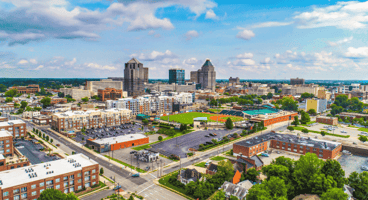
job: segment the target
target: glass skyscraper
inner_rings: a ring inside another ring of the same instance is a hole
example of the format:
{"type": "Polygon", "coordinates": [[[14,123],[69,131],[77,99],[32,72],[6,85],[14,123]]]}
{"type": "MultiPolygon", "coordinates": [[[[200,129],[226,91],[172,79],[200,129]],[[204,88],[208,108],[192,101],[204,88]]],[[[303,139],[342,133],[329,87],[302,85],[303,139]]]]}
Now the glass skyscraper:
{"type": "Polygon", "coordinates": [[[170,69],[169,72],[169,84],[175,83],[179,85],[184,85],[185,83],[185,70],[183,69],[170,69]]]}

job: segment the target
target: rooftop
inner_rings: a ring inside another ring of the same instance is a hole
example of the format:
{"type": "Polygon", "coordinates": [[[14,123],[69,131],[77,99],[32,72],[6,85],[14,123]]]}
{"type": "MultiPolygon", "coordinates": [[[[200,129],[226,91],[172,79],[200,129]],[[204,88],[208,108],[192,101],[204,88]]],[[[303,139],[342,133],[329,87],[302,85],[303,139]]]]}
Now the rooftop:
{"type": "Polygon", "coordinates": [[[10,137],[14,136],[8,131],[0,131],[0,137],[7,137],[12,136],[10,137]]]}
{"type": "Polygon", "coordinates": [[[69,156],[64,159],[62,159],[45,163],[23,167],[4,171],[0,172],[0,186],[2,189],[11,187],[36,181],[65,174],[71,172],[80,170],[84,167],[90,166],[94,165],[98,163],[90,159],[86,156],[82,154],[78,154],[69,156]]]}
{"type": "Polygon", "coordinates": [[[99,139],[93,140],[93,142],[100,144],[112,144],[124,142],[146,138],[146,136],[141,133],[136,133],[134,134],[124,135],[115,137],[111,137],[99,139]]]}
{"type": "Polygon", "coordinates": [[[308,138],[304,137],[299,137],[294,135],[271,133],[273,132],[266,134],[262,135],[246,140],[235,143],[236,144],[241,146],[250,147],[257,145],[266,141],[274,140],[284,142],[296,144],[303,145],[316,148],[332,150],[336,148],[337,146],[341,145],[341,143],[324,140],[313,139],[309,137],[308,138]]]}
{"type": "Polygon", "coordinates": [[[117,112],[125,110],[125,111],[129,111],[128,109],[114,108],[113,109],[99,110],[95,110],[79,111],[68,111],[61,113],[54,114],[55,116],[62,117],[69,117],[79,115],[86,115],[95,114],[111,112],[117,112]]]}
{"type": "Polygon", "coordinates": [[[11,121],[1,122],[0,123],[0,127],[7,126],[15,124],[25,124],[25,122],[21,120],[9,120],[11,121]]]}
{"type": "Polygon", "coordinates": [[[128,60],[128,63],[135,63],[139,64],[140,63],[136,58],[132,58],[129,62],[128,60]]]}

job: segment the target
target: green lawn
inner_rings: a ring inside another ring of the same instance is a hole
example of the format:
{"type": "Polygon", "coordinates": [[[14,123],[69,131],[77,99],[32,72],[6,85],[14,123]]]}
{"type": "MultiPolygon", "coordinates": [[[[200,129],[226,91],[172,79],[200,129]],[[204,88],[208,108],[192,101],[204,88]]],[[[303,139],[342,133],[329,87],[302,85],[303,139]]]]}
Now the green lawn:
{"type": "Polygon", "coordinates": [[[150,144],[146,144],[144,145],[132,148],[133,149],[137,151],[144,150],[145,149],[149,149],[150,148],[150,144]]]}
{"type": "MultiPolygon", "coordinates": [[[[170,121],[173,121],[184,124],[193,124],[193,118],[202,117],[207,117],[207,121],[210,122],[216,122],[215,120],[211,120],[210,117],[213,116],[217,116],[217,114],[212,114],[196,112],[188,112],[190,113],[185,113],[174,115],[170,115],[170,117],[166,116],[161,117],[161,120],[163,120],[167,121],[169,117],[170,121]]],[[[240,121],[245,120],[241,117],[231,117],[233,121],[240,121]]]]}
{"type": "Polygon", "coordinates": [[[221,161],[227,159],[224,157],[220,156],[216,156],[209,159],[216,161],[221,161]]]}
{"type": "Polygon", "coordinates": [[[215,113],[220,112],[221,112],[222,109],[207,109],[210,111],[215,113]]]}
{"type": "Polygon", "coordinates": [[[170,178],[171,177],[177,178],[178,172],[176,172],[171,174],[167,176],[164,176],[166,177],[160,179],[159,182],[159,183],[163,185],[179,192],[183,194],[185,194],[185,188],[181,187],[177,187],[169,183],[168,181],[170,178]]]}
{"type": "Polygon", "coordinates": [[[358,131],[361,131],[368,132],[368,128],[359,128],[358,131]]]}
{"type": "Polygon", "coordinates": [[[205,164],[207,163],[205,162],[201,162],[195,165],[195,166],[199,167],[206,168],[205,164]]]}
{"type": "Polygon", "coordinates": [[[146,171],[142,169],[138,168],[135,167],[129,164],[123,162],[119,160],[106,155],[103,155],[106,157],[125,166],[135,170],[141,173],[145,173],[146,171]]]}

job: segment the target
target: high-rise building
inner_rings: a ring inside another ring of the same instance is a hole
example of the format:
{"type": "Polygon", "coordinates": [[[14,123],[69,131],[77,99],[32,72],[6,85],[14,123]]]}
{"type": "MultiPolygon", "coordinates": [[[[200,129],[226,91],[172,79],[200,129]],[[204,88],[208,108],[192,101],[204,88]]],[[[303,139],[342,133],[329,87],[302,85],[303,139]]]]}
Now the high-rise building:
{"type": "Polygon", "coordinates": [[[145,80],[147,83],[148,79],[148,68],[144,68],[142,63],[140,63],[137,59],[133,58],[131,60],[126,63],[125,62],[124,77],[124,91],[128,91],[128,96],[136,96],[143,95],[144,93],[144,84],[145,80]]]}
{"type": "Polygon", "coordinates": [[[290,85],[304,85],[305,83],[305,79],[302,79],[296,78],[297,79],[293,78],[295,79],[291,78],[290,81],[290,85]]]}
{"type": "Polygon", "coordinates": [[[203,65],[202,68],[197,71],[192,71],[191,74],[191,81],[200,84],[200,88],[203,89],[209,89],[214,91],[215,90],[216,80],[216,73],[214,67],[211,62],[210,59],[206,59],[206,61],[203,65]]]}
{"type": "Polygon", "coordinates": [[[169,72],[169,84],[175,83],[179,85],[184,85],[185,83],[185,70],[183,69],[170,69],[169,72]]]}
{"type": "Polygon", "coordinates": [[[239,77],[234,78],[230,77],[229,80],[229,84],[240,84],[240,80],[239,77]]]}

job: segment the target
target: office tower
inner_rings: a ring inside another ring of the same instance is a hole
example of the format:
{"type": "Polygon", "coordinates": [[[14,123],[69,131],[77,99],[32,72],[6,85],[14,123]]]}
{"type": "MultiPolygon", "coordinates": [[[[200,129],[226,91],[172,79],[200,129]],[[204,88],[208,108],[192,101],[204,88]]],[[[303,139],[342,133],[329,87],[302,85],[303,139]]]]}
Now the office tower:
{"type": "Polygon", "coordinates": [[[305,84],[305,80],[303,79],[296,78],[295,80],[295,78],[293,79],[294,78],[290,79],[290,85],[304,85],[305,84]]]}
{"type": "Polygon", "coordinates": [[[123,88],[124,86],[124,91],[128,91],[128,96],[134,96],[143,95],[144,93],[144,82],[149,80],[148,79],[148,68],[144,68],[142,63],[140,63],[137,59],[133,58],[131,60],[126,63],[125,62],[124,77],[124,83],[123,88]]]}
{"type": "Polygon", "coordinates": [[[183,85],[185,84],[185,70],[183,69],[170,69],[169,72],[169,84],[176,83],[174,84],[183,85]]]}
{"type": "Polygon", "coordinates": [[[205,63],[203,64],[202,68],[197,71],[192,71],[191,74],[191,81],[195,82],[199,84],[201,89],[209,89],[214,91],[215,90],[216,80],[216,73],[214,67],[211,62],[210,59],[206,59],[205,63]]]}

